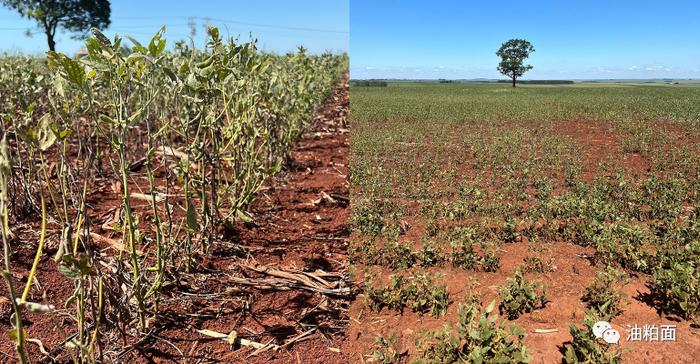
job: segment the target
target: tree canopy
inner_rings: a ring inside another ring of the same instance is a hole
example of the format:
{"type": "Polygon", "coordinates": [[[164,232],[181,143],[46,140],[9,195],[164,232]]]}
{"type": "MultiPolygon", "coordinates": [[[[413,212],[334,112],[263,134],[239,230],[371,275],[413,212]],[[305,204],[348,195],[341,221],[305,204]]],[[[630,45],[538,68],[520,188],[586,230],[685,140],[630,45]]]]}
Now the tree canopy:
{"type": "Polygon", "coordinates": [[[109,0],[0,0],[0,4],[15,10],[23,17],[35,20],[46,36],[50,51],[55,51],[55,37],[57,29],[61,28],[71,32],[77,32],[81,35],[92,27],[103,29],[109,26],[111,9],[109,0]]]}
{"type": "Polygon", "coordinates": [[[533,66],[524,64],[525,59],[527,59],[531,52],[534,52],[535,50],[531,43],[525,39],[511,39],[501,45],[499,49],[496,53],[501,59],[501,60],[497,68],[499,72],[512,79],[512,87],[516,87],[516,79],[521,76],[526,72],[533,68],[533,66]]]}

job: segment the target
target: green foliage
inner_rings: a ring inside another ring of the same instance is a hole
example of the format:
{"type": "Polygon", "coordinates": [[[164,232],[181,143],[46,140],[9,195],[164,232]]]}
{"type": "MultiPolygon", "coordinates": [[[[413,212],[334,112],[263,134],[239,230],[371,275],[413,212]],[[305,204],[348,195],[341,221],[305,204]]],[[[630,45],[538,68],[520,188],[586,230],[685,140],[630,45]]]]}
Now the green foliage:
{"type": "Polygon", "coordinates": [[[412,311],[421,314],[428,314],[434,317],[441,317],[446,313],[449,300],[445,285],[440,285],[435,282],[436,278],[425,273],[421,273],[407,278],[402,276],[394,275],[390,276],[388,285],[384,287],[380,286],[376,287],[375,277],[370,275],[366,278],[365,287],[365,293],[366,301],[372,310],[379,311],[384,308],[402,312],[406,306],[410,307],[412,311]]]}
{"type": "Polygon", "coordinates": [[[439,225],[435,219],[435,218],[430,217],[426,224],[426,235],[430,237],[434,237],[438,235],[439,229],[439,225]]]}
{"type": "MultiPolygon", "coordinates": [[[[592,84],[568,86],[536,86],[524,88],[516,93],[504,92],[502,84],[449,84],[443,85],[432,83],[392,83],[389,88],[357,87],[351,88],[351,114],[360,137],[354,139],[356,143],[351,153],[368,157],[387,155],[391,153],[364,154],[360,152],[369,147],[379,147],[392,148],[395,153],[403,153],[392,140],[401,134],[403,141],[418,142],[421,135],[444,131],[443,135],[448,136],[455,127],[474,122],[486,128],[459,135],[469,140],[466,151],[477,146],[480,139],[472,139],[479,136],[488,138],[499,122],[525,120],[546,122],[560,120],[597,120],[610,121],[614,127],[629,121],[633,125],[639,125],[640,120],[671,119],[685,125],[692,124],[700,111],[700,106],[695,102],[700,94],[700,87],[689,85],[682,87],[654,87],[639,85],[625,85],[622,89],[617,85],[592,84]],[[382,123],[368,127],[372,120],[382,123]],[[464,104],[466,93],[469,103],[464,104]]],[[[568,163],[576,169],[582,168],[580,158],[575,155],[568,163]]],[[[572,139],[560,138],[559,142],[571,144],[572,139]]],[[[539,136],[543,137],[550,133],[541,134],[547,129],[541,129],[539,136]]],[[[661,153],[660,158],[669,156],[661,153]]],[[[509,123],[508,128],[513,129],[509,123]]]]}
{"type": "Polygon", "coordinates": [[[525,65],[524,62],[535,49],[528,40],[520,39],[510,39],[501,45],[496,54],[501,60],[497,68],[502,74],[512,79],[513,87],[515,87],[515,83],[517,78],[522,76],[526,72],[534,68],[530,65],[525,65]]]}
{"type": "Polygon", "coordinates": [[[515,219],[511,217],[506,217],[502,231],[502,237],[503,241],[507,243],[511,243],[515,242],[519,235],[517,231],[517,225],[515,219]]]}
{"type": "Polygon", "coordinates": [[[579,328],[574,324],[570,324],[570,333],[572,337],[571,343],[565,345],[565,349],[564,362],[571,364],[596,364],[600,363],[609,364],[615,364],[620,363],[620,352],[616,345],[611,345],[603,342],[602,339],[596,339],[592,331],[593,325],[599,320],[592,314],[587,312],[584,321],[584,328],[579,328]]]}
{"type": "Polygon", "coordinates": [[[423,332],[422,335],[416,338],[416,346],[420,353],[420,357],[412,362],[412,364],[446,364],[457,363],[461,361],[460,352],[460,343],[459,338],[453,332],[453,328],[449,325],[445,325],[440,329],[430,332],[423,332]]]}
{"type": "Polygon", "coordinates": [[[523,313],[527,313],[542,308],[546,305],[547,301],[546,287],[543,286],[536,282],[532,282],[526,279],[522,267],[514,272],[513,277],[507,279],[506,283],[500,287],[499,292],[500,303],[499,308],[501,314],[505,314],[510,319],[517,319],[523,313]]]}
{"type": "Polygon", "coordinates": [[[603,228],[599,233],[594,235],[593,240],[593,244],[596,250],[593,259],[595,263],[617,264],[618,266],[636,271],[648,273],[651,268],[653,257],[649,250],[650,244],[652,238],[646,230],[639,226],[614,223],[603,228]]]}
{"type": "Polygon", "coordinates": [[[350,82],[351,86],[372,87],[387,87],[388,83],[386,81],[380,80],[353,80],[350,82]]]}
{"type": "Polygon", "coordinates": [[[424,268],[433,266],[437,265],[441,263],[445,260],[444,256],[444,252],[434,241],[428,240],[424,240],[422,246],[421,250],[416,253],[416,259],[420,264],[424,268]]]}
{"type": "Polygon", "coordinates": [[[467,270],[471,270],[476,269],[477,265],[479,261],[479,257],[473,247],[473,244],[469,242],[460,241],[453,244],[452,251],[450,259],[453,265],[453,266],[462,268],[467,270]]]}
{"type": "Polygon", "coordinates": [[[481,243],[483,253],[479,254],[475,248],[476,240],[482,236],[476,229],[468,227],[459,227],[451,230],[449,234],[449,238],[451,242],[452,248],[450,256],[450,260],[453,266],[462,268],[468,270],[476,270],[481,269],[487,272],[496,272],[500,265],[500,257],[490,248],[488,243],[481,243]]]}
{"type": "Polygon", "coordinates": [[[700,313],[700,240],[686,244],[684,247],[666,249],[659,257],[657,265],[654,267],[651,280],[649,284],[650,291],[649,295],[662,311],[676,314],[684,318],[697,320],[700,313]]]}
{"type": "Polygon", "coordinates": [[[353,204],[351,223],[353,227],[359,230],[361,234],[372,236],[380,235],[385,225],[383,212],[380,206],[371,200],[370,200],[353,204]]]}
{"type": "Polygon", "coordinates": [[[542,246],[536,246],[530,245],[531,250],[534,250],[534,254],[528,256],[524,258],[523,263],[523,268],[524,272],[529,273],[546,273],[555,271],[556,268],[554,264],[554,260],[551,255],[550,251],[542,246]]]}
{"type": "Polygon", "coordinates": [[[374,361],[384,364],[399,364],[405,362],[408,354],[407,350],[401,350],[398,346],[396,333],[394,332],[386,339],[380,336],[375,336],[376,348],[371,355],[374,361]]]}
{"type": "Polygon", "coordinates": [[[381,261],[381,252],[376,246],[374,241],[370,240],[363,240],[360,242],[351,244],[349,251],[349,260],[352,264],[359,263],[366,265],[370,265],[379,264],[381,261]]]}
{"type": "Polygon", "coordinates": [[[412,284],[408,288],[408,295],[409,303],[413,311],[423,314],[427,313],[434,317],[442,317],[447,311],[449,299],[445,284],[441,285],[436,282],[436,278],[425,273],[421,273],[414,276],[412,284]]]}
{"type": "Polygon", "coordinates": [[[494,251],[488,250],[480,259],[480,264],[484,271],[489,272],[495,272],[499,270],[500,264],[500,258],[494,251]]]}
{"type": "Polygon", "coordinates": [[[623,141],[623,151],[630,153],[639,153],[648,152],[649,148],[649,137],[648,133],[636,133],[627,137],[623,141]]]}
{"type": "Polygon", "coordinates": [[[622,310],[623,301],[626,295],[620,291],[624,283],[625,273],[617,270],[611,267],[607,267],[603,270],[599,270],[596,274],[595,280],[587,287],[582,299],[593,314],[605,321],[609,321],[620,314],[622,310]]]}
{"type": "MultiPolygon", "coordinates": [[[[521,84],[544,85],[570,85],[576,83],[572,80],[521,80],[520,82],[521,84]]],[[[511,81],[505,80],[497,80],[498,83],[507,83],[511,81]]]]}
{"type": "Polygon", "coordinates": [[[405,269],[410,268],[414,264],[416,257],[411,250],[411,246],[405,243],[395,241],[386,243],[382,251],[382,258],[384,265],[385,265],[393,269],[405,269]]]}
{"type": "Polygon", "coordinates": [[[377,236],[381,235],[395,238],[403,232],[400,220],[400,212],[393,202],[387,201],[381,201],[374,199],[364,199],[357,202],[354,202],[352,208],[351,225],[363,235],[373,236],[377,236]]]}
{"type": "Polygon", "coordinates": [[[477,299],[471,299],[466,303],[461,305],[458,311],[458,321],[455,328],[448,324],[438,331],[424,333],[422,337],[417,339],[417,346],[420,352],[420,357],[413,363],[420,364],[477,363],[527,363],[532,360],[532,356],[528,354],[527,349],[522,342],[526,335],[522,329],[514,325],[506,327],[498,319],[498,315],[494,313],[495,301],[491,303],[486,309],[482,309],[477,299]]]}
{"type": "Polygon", "coordinates": [[[361,243],[352,245],[350,251],[350,258],[351,262],[359,262],[366,265],[383,265],[395,270],[398,269],[407,269],[412,267],[417,263],[424,267],[429,267],[441,264],[445,259],[445,251],[434,242],[429,240],[423,240],[422,248],[418,251],[412,251],[411,246],[407,243],[396,241],[391,241],[386,243],[379,249],[373,240],[363,240],[361,243]]]}
{"type": "Polygon", "coordinates": [[[373,275],[367,274],[365,278],[365,298],[367,303],[372,310],[378,312],[385,308],[397,311],[402,312],[407,303],[408,295],[408,280],[402,276],[394,275],[390,276],[388,285],[384,287],[380,286],[373,275]]]}

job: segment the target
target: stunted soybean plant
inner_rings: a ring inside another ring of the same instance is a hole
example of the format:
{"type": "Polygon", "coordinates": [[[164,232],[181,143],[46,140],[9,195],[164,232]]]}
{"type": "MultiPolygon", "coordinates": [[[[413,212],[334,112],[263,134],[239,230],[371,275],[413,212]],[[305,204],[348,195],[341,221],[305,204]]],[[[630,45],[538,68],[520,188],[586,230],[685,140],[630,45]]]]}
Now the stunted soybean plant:
{"type": "Polygon", "coordinates": [[[79,60],[51,51],[45,60],[22,57],[0,58],[0,139],[0,212],[4,260],[3,276],[7,284],[5,294],[12,304],[10,340],[14,341],[19,362],[28,362],[27,340],[42,342],[42,337],[30,338],[22,323],[29,311],[49,314],[64,339],[67,354],[75,362],[102,362],[114,353],[105,347],[120,335],[124,343],[132,342],[157,323],[163,286],[194,267],[224,229],[231,229],[237,221],[252,221],[246,210],[265,180],[282,169],[292,145],[309,124],[316,109],[346,71],[347,57],[336,54],[311,55],[303,48],[283,56],[258,52],[255,41],[243,42],[222,36],[217,28],[209,28],[205,49],[199,50],[180,41],[168,52],[164,27],[147,44],[118,36],[110,39],[95,29],[86,41],[87,56],[79,60]],[[67,302],[52,302],[36,275],[48,239],[56,243],[54,256],[58,269],[74,286],[67,302]],[[26,274],[13,268],[13,255],[24,243],[12,230],[13,224],[33,221],[33,216],[41,216],[40,236],[29,244],[35,256],[22,291],[15,276],[26,274]],[[113,219],[99,226],[92,220],[104,202],[94,198],[95,181],[107,181],[114,194],[113,219]],[[61,324],[55,307],[66,307],[73,313],[60,316],[72,324],[61,324]]]}

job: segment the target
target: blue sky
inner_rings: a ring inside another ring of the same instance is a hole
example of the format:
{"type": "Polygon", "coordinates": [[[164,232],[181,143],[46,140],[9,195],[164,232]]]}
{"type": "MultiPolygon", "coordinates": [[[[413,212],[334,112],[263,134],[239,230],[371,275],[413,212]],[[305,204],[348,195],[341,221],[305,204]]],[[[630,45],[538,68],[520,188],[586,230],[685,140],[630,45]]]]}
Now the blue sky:
{"type": "MultiPolygon", "coordinates": [[[[114,33],[129,34],[138,39],[149,39],[163,24],[167,27],[166,37],[169,41],[188,37],[190,33],[188,23],[191,16],[197,24],[197,40],[201,46],[205,19],[210,18],[209,23],[219,27],[226,35],[226,26],[230,35],[242,35],[242,39],[247,39],[250,31],[257,38],[261,49],[283,53],[302,44],[313,52],[334,51],[347,51],[349,31],[349,0],[201,0],[197,1],[185,0],[112,0],[112,25],[105,33],[111,38],[114,33]]],[[[29,29],[36,31],[35,23],[22,18],[13,10],[0,6],[0,52],[35,54],[43,53],[48,49],[45,37],[41,32],[29,38],[24,33],[29,29]]],[[[72,39],[71,34],[58,32],[56,50],[71,54],[81,47],[81,42],[72,39]]]]}
{"type": "Polygon", "coordinates": [[[526,38],[532,42],[536,50],[527,61],[535,68],[524,76],[531,79],[648,78],[700,78],[700,0],[657,0],[586,0],[484,1],[350,0],[350,40],[351,78],[502,78],[496,70],[498,59],[495,53],[501,43],[511,38],[526,38]]]}

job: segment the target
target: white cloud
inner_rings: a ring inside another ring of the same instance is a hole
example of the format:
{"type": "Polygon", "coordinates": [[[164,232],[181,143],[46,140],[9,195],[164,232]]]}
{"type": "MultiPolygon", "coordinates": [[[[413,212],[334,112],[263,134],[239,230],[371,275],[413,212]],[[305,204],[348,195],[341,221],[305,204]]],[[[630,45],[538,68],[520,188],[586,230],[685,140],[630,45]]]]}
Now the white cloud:
{"type": "Polygon", "coordinates": [[[633,65],[635,66],[627,67],[626,69],[627,71],[631,71],[635,72],[639,71],[650,72],[670,72],[672,71],[672,67],[665,66],[661,65],[655,65],[639,66],[633,65]]]}
{"type": "Polygon", "coordinates": [[[662,71],[665,72],[669,72],[671,71],[671,67],[653,65],[645,67],[645,71],[654,72],[658,72],[662,71]]]}

